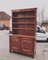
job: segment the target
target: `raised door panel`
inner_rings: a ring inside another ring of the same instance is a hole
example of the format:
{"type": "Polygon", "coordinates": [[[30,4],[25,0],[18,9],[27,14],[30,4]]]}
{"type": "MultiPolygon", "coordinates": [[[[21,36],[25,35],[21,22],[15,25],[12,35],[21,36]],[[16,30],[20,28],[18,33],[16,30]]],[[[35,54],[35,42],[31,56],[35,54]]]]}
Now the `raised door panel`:
{"type": "Polygon", "coordinates": [[[34,48],[33,44],[34,46],[32,39],[26,38],[22,38],[21,43],[21,49],[22,47],[21,51],[22,49],[22,53],[29,55],[32,55],[33,53],[34,48]]]}
{"type": "Polygon", "coordinates": [[[14,51],[20,52],[20,41],[18,37],[14,37],[14,35],[11,40],[11,49],[14,51]]]}

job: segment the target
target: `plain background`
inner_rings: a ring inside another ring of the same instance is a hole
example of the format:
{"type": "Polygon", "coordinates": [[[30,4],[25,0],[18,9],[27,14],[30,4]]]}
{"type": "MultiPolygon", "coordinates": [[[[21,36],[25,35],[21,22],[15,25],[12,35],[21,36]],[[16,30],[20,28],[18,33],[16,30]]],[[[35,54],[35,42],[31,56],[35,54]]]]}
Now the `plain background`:
{"type": "Polygon", "coordinates": [[[11,15],[11,10],[14,9],[24,8],[28,8],[37,7],[39,10],[43,8],[45,11],[45,15],[48,15],[47,11],[48,13],[48,0],[0,0],[0,11],[4,11],[11,15]]]}
{"type": "Polygon", "coordinates": [[[11,16],[12,16],[12,11],[11,10],[17,9],[30,8],[36,7],[37,9],[37,19],[38,21],[43,22],[41,21],[42,19],[42,11],[43,9],[43,13],[44,17],[43,15],[44,18],[43,18],[46,22],[46,18],[48,21],[48,0],[0,0],[0,11],[4,11],[11,16]],[[41,20],[39,20],[39,19],[40,19],[41,20]]]}

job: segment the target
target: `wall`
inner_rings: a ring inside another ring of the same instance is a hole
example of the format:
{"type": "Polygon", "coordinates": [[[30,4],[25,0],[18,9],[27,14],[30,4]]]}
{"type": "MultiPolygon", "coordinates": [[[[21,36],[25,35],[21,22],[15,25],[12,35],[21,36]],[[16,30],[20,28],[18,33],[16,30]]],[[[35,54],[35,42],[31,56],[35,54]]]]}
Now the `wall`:
{"type": "Polygon", "coordinates": [[[8,28],[10,25],[10,20],[0,20],[0,24],[3,24],[7,26],[8,28]]]}

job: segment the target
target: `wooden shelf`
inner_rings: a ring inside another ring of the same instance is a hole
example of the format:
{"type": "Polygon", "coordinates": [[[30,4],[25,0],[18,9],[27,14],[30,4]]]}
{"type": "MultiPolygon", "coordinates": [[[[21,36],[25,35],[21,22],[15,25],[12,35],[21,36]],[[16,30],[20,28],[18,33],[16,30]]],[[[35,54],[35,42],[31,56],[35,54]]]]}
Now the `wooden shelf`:
{"type": "Polygon", "coordinates": [[[37,18],[34,16],[23,16],[19,17],[11,17],[14,18],[18,18],[16,19],[23,18],[37,18]]]}
{"type": "Polygon", "coordinates": [[[33,30],[35,29],[24,28],[12,28],[15,29],[26,30],[33,30]]]}
{"type": "Polygon", "coordinates": [[[13,24],[30,24],[35,25],[34,22],[28,23],[30,22],[13,22],[13,24]]]}
{"type": "Polygon", "coordinates": [[[18,34],[14,34],[13,36],[22,37],[26,38],[25,37],[31,38],[35,38],[35,36],[31,36],[25,35],[18,34]]]}

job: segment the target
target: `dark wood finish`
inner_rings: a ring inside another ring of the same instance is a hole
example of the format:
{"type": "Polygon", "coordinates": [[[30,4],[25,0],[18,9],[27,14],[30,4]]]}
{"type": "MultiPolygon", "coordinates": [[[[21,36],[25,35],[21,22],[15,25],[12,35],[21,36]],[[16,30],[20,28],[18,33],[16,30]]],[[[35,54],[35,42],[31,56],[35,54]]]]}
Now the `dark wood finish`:
{"type": "Polygon", "coordinates": [[[10,35],[10,52],[13,51],[18,52],[24,54],[29,55],[33,57],[34,57],[35,51],[35,41],[36,27],[36,22],[37,24],[36,19],[36,13],[37,9],[35,8],[31,8],[27,9],[22,9],[16,10],[12,10],[12,35],[10,35]]]}
{"type": "Polygon", "coordinates": [[[10,53],[13,49],[13,51],[20,52],[20,37],[10,36],[10,53]],[[12,49],[12,50],[11,51],[11,49],[12,49]]]}

